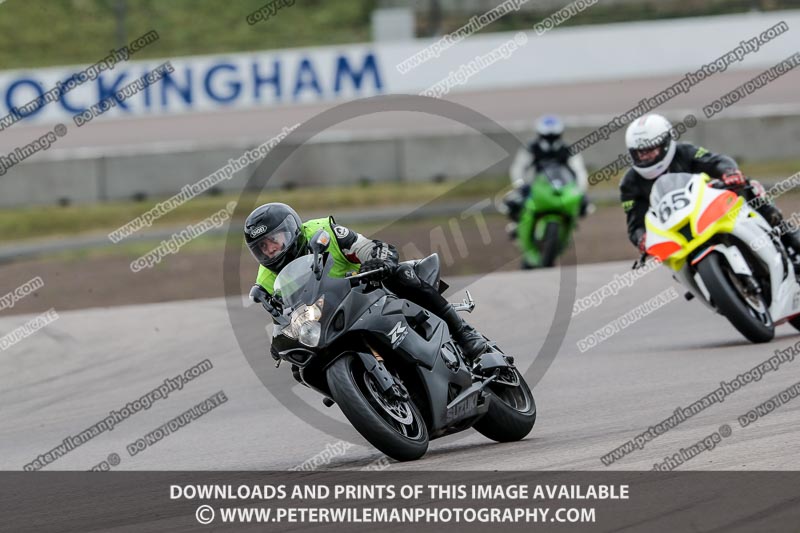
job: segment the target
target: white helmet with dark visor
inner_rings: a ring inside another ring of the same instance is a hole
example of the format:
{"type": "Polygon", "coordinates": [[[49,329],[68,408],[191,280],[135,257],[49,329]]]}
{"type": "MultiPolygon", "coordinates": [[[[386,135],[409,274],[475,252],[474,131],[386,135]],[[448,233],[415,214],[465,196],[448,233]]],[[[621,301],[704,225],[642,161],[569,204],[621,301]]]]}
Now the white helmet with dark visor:
{"type": "Polygon", "coordinates": [[[666,172],[674,157],[677,146],[671,132],[673,125],[664,117],[657,114],[648,114],[632,122],[626,130],[625,141],[633,162],[633,167],[637,173],[646,179],[655,179],[666,172]]]}

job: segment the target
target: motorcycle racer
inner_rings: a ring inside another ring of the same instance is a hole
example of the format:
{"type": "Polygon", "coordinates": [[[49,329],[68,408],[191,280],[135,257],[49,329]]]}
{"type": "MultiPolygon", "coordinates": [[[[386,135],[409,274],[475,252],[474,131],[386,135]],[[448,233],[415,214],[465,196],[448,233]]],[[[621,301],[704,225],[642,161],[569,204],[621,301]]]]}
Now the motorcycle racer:
{"type": "MultiPolygon", "coordinates": [[[[630,242],[644,254],[646,237],[645,216],[649,208],[650,192],[658,177],[667,173],[705,173],[715,180],[712,185],[719,188],[726,188],[750,201],[756,198],[761,200],[753,207],[774,227],[779,227],[783,221],[782,213],[766,196],[763,186],[756,180],[746,178],[739,169],[737,163],[727,155],[713,153],[705,148],[688,143],[676,142],[671,132],[673,125],[664,117],[657,114],[648,114],[631,122],[626,131],[625,141],[634,165],[625,174],[620,183],[620,197],[627,220],[627,231],[630,242]]],[[[796,230],[781,233],[783,243],[800,255],[800,236],[796,230]]]]}
{"type": "Polygon", "coordinates": [[[582,201],[580,215],[585,217],[589,204],[585,196],[588,188],[588,173],[584,164],[582,156],[578,154],[571,156],[569,152],[569,147],[562,139],[565,124],[555,115],[546,115],[539,118],[536,125],[537,137],[529,143],[527,147],[519,149],[509,170],[510,178],[515,188],[504,197],[504,202],[508,210],[508,216],[514,222],[519,222],[520,212],[530,192],[530,183],[534,174],[540,171],[543,165],[554,161],[570,169],[580,190],[585,195],[582,201]]]}
{"type": "Polygon", "coordinates": [[[309,253],[307,243],[318,230],[323,229],[332,237],[328,250],[335,262],[331,277],[344,277],[348,272],[377,270],[383,267],[385,272],[375,274],[375,279],[380,277],[386,287],[400,297],[420,305],[444,320],[468,360],[473,361],[488,347],[485,338],[462,319],[450,303],[431,285],[418,277],[413,268],[407,264],[399,264],[399,255],[395,246],[376,240],[371,240],[356,232],[336,223],[332,217],[314,219],[303,222],[293,208],[283,203],[268,203],[257,208],[247,217],[244,227],[244,237],[249,250],[259,265],[256,284],[269,294],[273,294],[273,285],[281,269],[298,257],[309,253]]]}

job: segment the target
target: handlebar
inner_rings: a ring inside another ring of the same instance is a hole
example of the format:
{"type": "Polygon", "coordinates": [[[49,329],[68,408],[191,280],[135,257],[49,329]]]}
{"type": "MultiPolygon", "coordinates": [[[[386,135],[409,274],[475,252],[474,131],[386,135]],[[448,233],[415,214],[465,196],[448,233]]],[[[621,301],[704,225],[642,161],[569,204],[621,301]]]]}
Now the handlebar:
{"type": "Polygon", "coordinates": [[[364,272],[360,272],[357,274],[347,275],[345,279],[353,280],[360,279],[369,276],[371,276],[377,273],[384,273],[389,270],[385,267],[381,267],[377,269],[364,272]]]}
{"type": "Polygon", "coordinates": [[[755,188],[750,184],[741,185],[737,186],[729,186],[724,183],[722,179],[712,179],[708,184],[709,187],[722,190],[730,190],[734,191],[739,190],[751,191],[755,188]]]}
{"type": "Polygon", "coordinates": [[[271,297],[262,303],[262,305],[266,311],[270,313],[274,317],[278,318],[282,316],[283,312],[283,306],[281,300],[271,297]]]}

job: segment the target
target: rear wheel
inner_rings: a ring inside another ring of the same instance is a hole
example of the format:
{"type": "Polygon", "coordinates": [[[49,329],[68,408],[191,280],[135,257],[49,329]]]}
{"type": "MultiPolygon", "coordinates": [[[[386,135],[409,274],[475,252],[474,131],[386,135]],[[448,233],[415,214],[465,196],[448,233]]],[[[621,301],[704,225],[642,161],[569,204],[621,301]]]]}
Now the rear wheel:
{"type": "Polygon", "coordinates": [[[382,393],[375,379],[365,368],[360,359],[351,353],[341,356],[327,371],[327,380],[333,398],[352,425],[362,436],[383,453],[399,461],[415,460],[424,455],[427,450],[429,437],[423,417],[413,401],[390,398],[382,393]]]}
{"type": "Polygon", "coordinates": [[[541,251],[541,261],[543,267],[553,267],[558,255],[560,240],[559,230],[560,230],[558,222],[548,222],[544,232],[540,247],[541,251]]]}
{"type": "Polygon", "coordinates": [[[744,282],[733,273],[727,263],[722,260],[718,253],[711,253],[699,263],[697,269],[716,307],[731,323],[739,332],[752,342],[758,343],[771,341],[774,336],[774,324],[762,296],[749,289],[744,282]]]}
{"type": "Polygon", "coordinates": [[[473,426],[476,430],[488,438],[500,442],[509,442],[521,440],[531,432],[536,420],[536,405],[531,391],[524,379],[516,368],[511,368],[503,372],[497,381],[487,386],[491,398],[487,413],[473,426]]]}

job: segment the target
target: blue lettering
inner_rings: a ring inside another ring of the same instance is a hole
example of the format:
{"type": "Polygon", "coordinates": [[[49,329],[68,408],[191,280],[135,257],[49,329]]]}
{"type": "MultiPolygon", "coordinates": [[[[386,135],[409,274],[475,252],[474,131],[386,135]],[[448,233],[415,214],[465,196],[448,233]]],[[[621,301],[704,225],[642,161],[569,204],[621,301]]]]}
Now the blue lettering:
{"type": "Polygon", "coordinates": [[[367,73],[370,72],[374,80],[375,88],[380,91],[383,87],[377,66],[375,57],[373,53],[370,53],[365,56],[363,64],[359,71],[354,71],[351,67],[346,56],[339,56],[337,62],[334,91],[338,96],[342,88],[342,80],[348,75],[355,89],[361,90],[362,81],[367,73]]]}
{"type": "Polygon", "coordinates": [[[41,111],[44,103],[43,97],[44,92],[39,83],[32,79],[25,78],[21,78],[12,83],[8,88],[6,92],[5,102],[10,114],[19,116],[25,118],[36,114],[41,111]],[[37,96],[30,98],[26,98],[24,102],[21,102],[16,105],[23,106],[33,100],[38,98],[36,108],[32,111],[26,113],[24,110],[19,109],[15,106],[13,94],[16,89],[24,85],[32,86],[37,93],[37,96]]]}
{"type": "MultiPolygon", "coordinates": [[[[67,87],[67,83],[71,80],[77,80],[74,74],[62,82],[59,93],[59,104],[67,111],[73,114],[82,113],[87,109],[84,107],[74,107],[67,101],[66,96],[70,91],[67,87]]],[[[74,87],[72,90],[74,91],[74,87]]]]}
{"type": "Polygon", "coordinates": [[[120,90],[124,84],[123,82],[127,75],[127,72],[122,72],[114,81],[113,85],[107,87],[104,83],[105,77],[102,75],[97,78],[98,96],[98,102],[101,102],[107,98],[112,97],[116,101],[117,105],[124,109],[129,109],[126,103],[116,96],[116,92],[120,90]]]}
{"type": "Polygon", "coordinates": [[[265,84],[272,85],[274,86],[275,99],[280,100],[281,98],[281,86],[280,81],[281,65],[278,61],[274,61],[272,75],[268,77],[261,77],[259,71],[259,65],[257,62],[253,62],[252,67],[254,83],[254,97],[256,101],[261,101],[261,86],[265,84]]]}
{"type": "Polygon", "coordinates": [[[295,86],[293,92],[293,98],[297,100],[299,94],[304,87],[308,86],[315,90],[318,96],[321,97],[322,93],[316,74],[312,65],[308,58],[304,58],[300,64],[297,73],[295,86]],[[309,77],[307,81],[302,78],[309,77]],[[307,72],[308,76],[304,76],[307,72]]]}
{"type": "MultiPolygon", "coordinates": [[[[146,109],[150,110],[152,105],[152,101],[151,88],[152,84],[145,84],[144,93],[144,98],[145,102],[144,103],[146,109]]],[[[144,71],[139,78],[141,79],[146,77],[149,71],[144,71]]]]}
{"type": "Polygon", "coordinates": [[[217,71],[224,70],[236,72],[237,70],[235,65],[228,63],[221,63],[211,68],[207,73],[204,80],[204,87],[207,94],[215,101],[223,103],[228,103],[237,98],[241,92],[242,84],[238,81],[231,81],[227,82],[227,86],[232,89],[228,94],[224,96],[216,94],[212,89],[211,83],[211,79],[217,71]]]}
{"type": "Polygon", "coordinates": [[[167,93],[169,88],[172,88],[173,93],[177,92],[186,104],[192,104],[192,83],[191,68],[186,66],[185,73],[185,84],[182,88],[174,81],[172,73],[165,72],[160,84],[162,85],[161,94],[162,107],[167,108],[167,93]]]}

